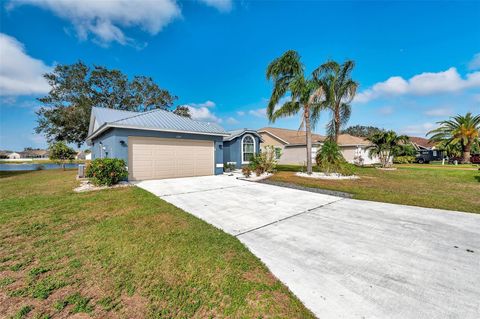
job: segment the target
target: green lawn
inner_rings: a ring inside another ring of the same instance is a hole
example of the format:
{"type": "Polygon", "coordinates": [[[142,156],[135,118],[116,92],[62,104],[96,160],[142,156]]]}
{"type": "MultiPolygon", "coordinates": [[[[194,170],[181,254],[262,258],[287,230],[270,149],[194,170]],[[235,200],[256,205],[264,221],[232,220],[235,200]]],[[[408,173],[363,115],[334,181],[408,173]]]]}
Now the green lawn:
{"type": "Polygon", "coordinates": [[[301,170],[301,166],[283,165],[278,167],[279,172],[274,175],[270,180],[296,184],[309,187],[340,191],[353,194],[355,199],[360,199],[410,205],[463,211],[467,212],[480,213],[480,173],[474,165],[447,166],[412,164],[406,165],[396,165],[397,171],[385,171],[372,168],[357,168],[357,173],[361,178],[357,180],[316,180],[295,176],[295,171],[301,170]]]}
{"type": "Polygon", "coordinates": [[[77,194],[71,191],[76,184],[74,171],[52,170],[14,173],[0,172],[0,313],[2,317],[63,318],[75,313],[85,313],[94,318],[311,318],[312,314],[235,238],[136,187],[77,194]]]}

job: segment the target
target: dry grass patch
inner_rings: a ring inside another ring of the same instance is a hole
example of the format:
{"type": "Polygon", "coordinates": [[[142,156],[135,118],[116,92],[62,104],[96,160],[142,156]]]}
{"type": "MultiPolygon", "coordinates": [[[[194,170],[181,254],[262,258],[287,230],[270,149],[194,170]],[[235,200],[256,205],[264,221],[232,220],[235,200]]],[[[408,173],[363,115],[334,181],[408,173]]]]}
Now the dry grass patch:
{"type": "Polygon", "coordinates": [[[237,318],[273,317],[282,318],[309,318],[313,316],[284,286],[269,273],[265,266],[236,239],[146,192],[134,187],[78,194],[71,191],[77,184],[74,171],[51,170],[25,173],[0,173],[0,277],[0,312],[8,318],[22,311],[30,318],[70,318],[206,318],[210,317],[237,318]]]}

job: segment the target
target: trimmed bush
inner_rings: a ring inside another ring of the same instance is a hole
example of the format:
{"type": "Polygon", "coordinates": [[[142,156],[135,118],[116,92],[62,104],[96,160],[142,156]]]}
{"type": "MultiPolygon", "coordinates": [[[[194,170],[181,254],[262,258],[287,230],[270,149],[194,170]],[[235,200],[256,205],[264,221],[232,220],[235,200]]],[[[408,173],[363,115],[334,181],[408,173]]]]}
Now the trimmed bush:
{"type": "Polygon", "coordinates": [[[416,158],[414,157],[416,156],[397,156],[393,158],[393,163],[398,164],[407,164],[414,163],[416,158]]]}
{"type": "Polygon", "coordinates": [[[126,168],[126,164],[124,160],[116,158],[104,158],[102,159],[96,159],[90,162],[87,167],[86,172],[86,176],[96,185],[101,185],[110,186],[116,184],[120,181],[125,179],[129,176],[126,168]]]}

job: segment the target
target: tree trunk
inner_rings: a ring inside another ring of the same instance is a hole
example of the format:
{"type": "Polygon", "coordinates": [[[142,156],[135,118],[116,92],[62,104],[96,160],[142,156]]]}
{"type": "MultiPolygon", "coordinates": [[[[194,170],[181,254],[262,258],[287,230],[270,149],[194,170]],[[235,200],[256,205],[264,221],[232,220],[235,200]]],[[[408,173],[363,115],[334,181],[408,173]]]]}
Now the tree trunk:
{"type": "Polygon", "coordinates": [[[338,105],[337,104],[335,110],[334,114],[335,132],[334,140],[337,145],[340,132],[340,113],[339,115],[340,110],[340,106],[338,105]]]}
{"type": "Polygon", "coordinates": [[[305,106],[305,110],[304,114],[305,120],[306,135],[307,161],[307,174],[312,174],[312,136],[311,132],[310,115],[310,110],[309,106],[305,106]]]}
{"type": "Polygon", "coordinates": [[[471,157],[470,153],[471,149],[471,143],[469,143],[465,145],[463,151],[463,163],[469,163],[470,161],[470,157],[471,157]]]}

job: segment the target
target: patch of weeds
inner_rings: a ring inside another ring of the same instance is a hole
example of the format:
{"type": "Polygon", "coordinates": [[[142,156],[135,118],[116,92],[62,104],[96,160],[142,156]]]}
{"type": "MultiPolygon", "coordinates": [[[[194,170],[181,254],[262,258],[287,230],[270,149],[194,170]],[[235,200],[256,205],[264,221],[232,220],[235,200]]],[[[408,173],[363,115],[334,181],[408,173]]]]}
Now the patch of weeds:
{"type": "Polygon", "coordinates": [[[69,304],[74,305],[73,310],[72,308],[72,313],[78,313],[82,312],[85,313],[90,313],[93,309],[92,305],[89,304],[90,300],[90,298],[85,297],[78,293],[75,293],[66,298],[66,302],[69,304]]]}
{"type": "Polygon", "coordinates": [[[51,319],[52,317],[48,314],[40,313],[42,314],[38,314],[33,318],[36,319],[51,319]]]}
{"type": "Polygon", "coordinates": [[[34,242],[33,245],[36,248],[43,246],[47,244],[53,243],[55,241],[51,238],[47,238],[45,239],[41,239],[39,240],[34,242]]]}
{"type": "Polygon", "coordinates": [[[10,318],[14,319],[20,319],[24,318],[30,313],[33,308],[32,306],[26,305],[28,306],[24,306],[12,317],[10,318]]]}
{"type": "Polygon", "coordinates": [[[17,229],[17,233],[22,235],[26,235],[28,236],[37,233],[47,227],[47,225],[46,223],[42,223],[34,222],[34,223],[26,225],[27,226],[20,227],[17,229]]]}
{"type": "Polygon", "coordinates": [[[99,300],[98,303],[105,311],[109,311],[115,308],[118,304],[113,298],[109,297],[106,297],[99,300]]]}
{"type": "Polygon", "coordinates": [[[29,276],[33,279],[37,278],[38,276],[51,270],[50,268],[42,267],[38,267],[31,269],[29,272],[29,276]]]}
{"type": "Polygon", "coordinates": [[[53,306],[54,306],[54,310],[55,309],[58,311],[60,311],[64,309],[68,304],[69,303],[65,300],[60,299],[55,302],[53,306]]]}
{"type": "Polygon", "coordinates": [[[1,257],[0,259],[0,263],[4,263],[7,262],[13,258],[15,257],[13,256],[4,256],[6,257],[1,257]]]}
{"type": "Polygon", "coordinates": [[[13,297],[24,297],[28,296],[28,288],[24,287],[25,288],[16,289],[18,290],[10,291],[8,294],[8,296],[13,297]]]}
{"type": "Polygon", "coordinates": [[[72,268],[79,268],[83,265],[82,264],[78,259],[74,259],[70,261],[69,264],[72,268]]]}
{"type": "Polygon", "coordinates": [[[65,286],[65,283],[56,279],[52,277],[48,277],[38,282],[31,288],[31,296],[34,298],[45,299],[55,290],[64,286],[65,286]]]}
{"type": "Polygon", "coordinates": [[[10,265],[10,270],[13,271],[18,271],[23,269],[30,264],[33,260],[33,258],[28,258],[23,261],[17,263],[11,266],[10,265]]]}
{"type": "Polygon", "coordinates": [[[0,288],[7,286],[11,284],[16,281],[12,278],[10,277],[7,277],[0,279],[0,288]]]}

